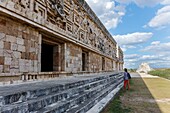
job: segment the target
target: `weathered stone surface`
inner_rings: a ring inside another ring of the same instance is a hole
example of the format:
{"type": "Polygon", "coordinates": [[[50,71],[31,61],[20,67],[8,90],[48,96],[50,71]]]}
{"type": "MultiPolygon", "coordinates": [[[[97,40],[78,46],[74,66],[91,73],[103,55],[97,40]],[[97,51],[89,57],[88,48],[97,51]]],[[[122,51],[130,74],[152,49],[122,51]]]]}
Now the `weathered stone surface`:
{"type": "Polygon", "coordinates": [[[10,71],[10,65],[4,65],[4,73],[9,73],[10,71]]]}
{"type": "Polygon", "coordinates": [[[112,65],[112,60],[107,58],[106,57],[105,64],[106,62],[105,66],[106,64],[105,70],[108,71],[112,71],[113,69],[113,65],[112,67],[113,63],[112,65]]]}
{"type": "Polygon", "coordinates": [[[81,64],[81,51],[82,51],[80,47],[77,46],[70,43],[68,43],[67,46],[65,60],[66,58],[66,70],[68,70],[68,72],[73,72],[80,71],[82,70],[77,68],[80,67],[81,68],[82,67],[81,64]]]}
{"type": "Polygon", "coordinates": [[[20,38],[16,38],[17,42],[17,44],[22,45],[24,45],[24,39],[20,38]]]}
{"type": "Polygon", "coordinates": [[[18,47],[19,46],[15,43],[11,43],[11,50],[16,51],[18,47]]]}
{"type": "Polygon", "coordinates": [[[5,35],[5,33],[1,33],[0,31],[0,41],[4,41],[5,35]]]}
{"type": "Polygon", "coordinates": [[[4,49],[11,50],[11,43],[9,42],[4,42],[4,49]]]}
{"type": "Polygon", "coordinates": [[[0,41],[0,49],[3,49],[4,47],[4,42],[2,41],[0,41]]]}
{"type": "Polygon", "coordinates": [[[20,59],[21,59],[21,52],[16,51],[13,53],[15,58],[20,59]]]}
{"type": "Polygon", "coordinates": [[[4,19],[0,19],[0,25],[2,26],[6,26],[6,20],[4,19]]]}
{"type": "Polygon", "coordinates": [[[4,65],[4,56],[0,56],[0,65],[4,65]]]}
{"type": "Polygon", "coordinates": [[[90,57],[89,61],[90,71],[94,72],[98,71],[102,71],[102,57],[100,57],[100,55],[94,53],[90,53],[89,55],[90,57]]]}
{"type": "Polygon", "coordinates": [[[9,89],[7,90],[0,90],[0,112],[10,112],[15,111],[16,113],[19,112],[36,112],[40,113],[47,112],[73,113],[80,112],[84,113],[86,112],[108,94],[113,90],[118,87],[123,87],[119,85],[121,84],[123,80],[123,76],[120,74],[116,74],[110,73],[110,74],[94,76],[95,75],[89,76],[79,77],[79,76],[68,78],[63,78],[54,80],[38,82],[39,83],[31,83],[18,85],[8,86],[1,87],[1,89],[9,89]],[[16,90],[16,87],[20,87],[20,88],[16,90]]]}
{"type": "Polygon", "coordinates": [[[11,65],[11,60],[13,59],[9,57],[5,57],[5,63],[4,61],[5,65],[11,65]]]}
{"type": "Polygon", "coordinates": [[[4,56],[4,50],[0,48],[0,56],[4,56]]]}
{"type": "Polygon", "coordinates": [[[19,45],[18,44],[18,49],[17,50],[21,52],[25,52],[26,50],[25,51],[25,46],[19,45]]]}
{"type": "Polygon", "coordinates": [[[4,65],[0,64],[0,73],[4,72],[3,71],[3,66],[4,65]]]}
{"type": "Polygon", "coordinates": [[[7,42],[16,43],[16,37],[14,36],[6,35],[6,40],[7,42]]]}

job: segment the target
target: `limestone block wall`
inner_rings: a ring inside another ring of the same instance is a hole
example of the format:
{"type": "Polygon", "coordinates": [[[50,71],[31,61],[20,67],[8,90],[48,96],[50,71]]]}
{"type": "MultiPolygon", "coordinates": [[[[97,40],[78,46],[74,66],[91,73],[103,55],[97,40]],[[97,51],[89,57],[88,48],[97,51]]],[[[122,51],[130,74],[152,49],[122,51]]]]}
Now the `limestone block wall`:
{"type": "Polygon", "coordinates": [[[33,72],[37,72],[39,71],[38,66],[40,62],[39,63],[38,58],[40,54],[40,48],[41,40],[39,40],[39,34],[37,30],[28,26],[18,22],[5,17],[2,17],[1,15],[0,20],[0,73],[14,73],[33,72]]]}
{"type": "Polygon", "coordinates": [[[66,65],[65,71],[68,72],[75,72],[83,70],[82,69],[82,49],[78,46],[71,43],[67,43],[66,46],[67,44],[66,48],[66,52],[65,55],[66,53],[65,57],[66,65]]]}
{"type": "Polygon", "coordinates": [[[116,61],[113,61],[113,69],[115,72],[116,68],[116,61]]]}
{"type": "MultiPolygon", "coordinates": [[[[84,50],[80,47],[76,45],[71,43],[67,43],[66,52],[66,57],[65,55],[66,63],[66,70],[64,71],[69,72],[77,72],[82,71],[82,53],[84,50]]],[[[85,71],[95,72],[104,71],[113,71],[113,60],[110,59],[102,56],[98,54],[91,51],[87,51],[87,54],[89,55],[85,56],[89,58],[86,58],[86,63],[87,67],[85,71]],[[102,58],[106,59],[105,60],[105,61],[106,62],[102,62],[102,58]],[[104,65],[104,69],[102,71],[102,66],[104,65]],[[105,63],[103,64],[101,63],[105,63]]]]}
{"type": "Polygon", "coordinates": [[[99,55],[95,53],[90,52],[89,55],[89,68],[90,66],[89,71],[95,72],[102,71],[102,57],[99,55]]]}
{"type": "Polygon", "coordinates": [[[113,62],[112,64],[113,61],[111,59],[105,58],[105,66],[106,64],[105,69],[106,71],[110,71],[113,70],[113,62]]]}

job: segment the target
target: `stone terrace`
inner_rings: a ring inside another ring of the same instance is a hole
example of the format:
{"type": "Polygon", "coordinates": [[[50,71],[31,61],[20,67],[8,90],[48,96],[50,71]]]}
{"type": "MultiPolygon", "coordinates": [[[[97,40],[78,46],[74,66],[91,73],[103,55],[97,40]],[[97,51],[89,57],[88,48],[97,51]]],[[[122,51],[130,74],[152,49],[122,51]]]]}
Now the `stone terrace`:
{"type": "MultiPolygon", "coordinates": [[[[52,80],[35,82],[30,83],[26,83],[4,86],[0,86],[0,112],[3,113],[18,113],[16,112],[26,113],[30,112],[35,113],[47,113],[45,112],[51,113],[55,112],[60,113],[64,113],[66,112],[71,113],[86,112],[112,91],[118,87],[119,91],[122,86],[123,77],[121,73],[118,74],[114,73],[107,73],[96,76],[97,75],[85,76],[75,76],[64,78],[60,78],[52,80]]],[[[114,93],[113,97],[115,95],[116,91],[114,93]]]]}

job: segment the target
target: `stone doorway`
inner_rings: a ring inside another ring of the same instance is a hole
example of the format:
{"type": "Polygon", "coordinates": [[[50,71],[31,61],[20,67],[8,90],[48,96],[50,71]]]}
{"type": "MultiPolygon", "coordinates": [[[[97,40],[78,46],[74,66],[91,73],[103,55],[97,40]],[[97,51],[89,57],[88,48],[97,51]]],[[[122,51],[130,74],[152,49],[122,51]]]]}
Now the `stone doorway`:
{"type": "Polygon", "coordinates": [[[45,36],[42,37],[42,42],[41,57],[41,72],[54,72],[54,71],[56,72],[65,71],[65,53],[64,55],[65,51],[64,50],[65,44],[56,40],[54,40],[51,38],[49,38],[45,36]]]}
{"type": "Polygon", "coordinates": [[[105,70],[105,59],[106,58],[102,57],[102,70],[105,70]]]}
{"type": "Polygon", "coordinates": [[[82,71],[88,71],[88,52],[82,51],[82,71]]]}
{"type": "Polygon", "coordinates": [[[42,44],[41,59],[41,72],[49,72],[53,71],[53,54],[54,46],[44,42],[42,44]]]}

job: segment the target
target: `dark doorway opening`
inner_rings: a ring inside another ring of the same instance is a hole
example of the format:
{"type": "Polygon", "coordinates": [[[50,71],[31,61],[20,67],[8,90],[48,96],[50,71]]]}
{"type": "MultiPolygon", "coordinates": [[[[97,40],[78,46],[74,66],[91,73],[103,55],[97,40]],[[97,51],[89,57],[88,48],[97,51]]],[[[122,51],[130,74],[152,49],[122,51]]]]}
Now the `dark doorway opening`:
{"type": "Polygon", "coordinates": [[[82,71],[89,71],[89,53],[88,52],[83,50],[82,53],[82,71]]]}
{"type": "Polygon", "coordinates": [[[106,58],[102,57],[102,70],[105,70],[105,59],[106,58]]]}
{"type": "Polygon", "coordinates": [[[83,51],[82,56],[82,71],[86,71],[86,55],[83,51]]]}
{"type": "Polygon", "coordinates": [[[41,72],[48,72],[53,71],[53,46],[49,44],[43,43],[42,44],[41,59],[41,72]]]}

